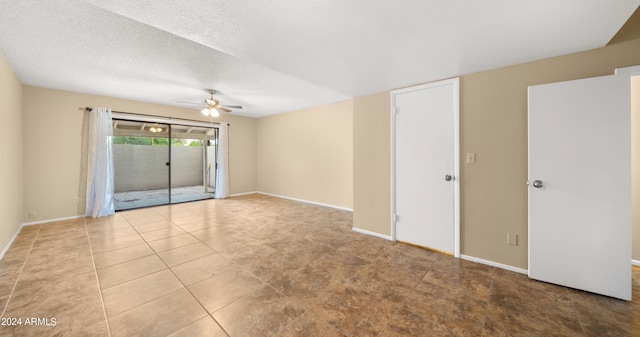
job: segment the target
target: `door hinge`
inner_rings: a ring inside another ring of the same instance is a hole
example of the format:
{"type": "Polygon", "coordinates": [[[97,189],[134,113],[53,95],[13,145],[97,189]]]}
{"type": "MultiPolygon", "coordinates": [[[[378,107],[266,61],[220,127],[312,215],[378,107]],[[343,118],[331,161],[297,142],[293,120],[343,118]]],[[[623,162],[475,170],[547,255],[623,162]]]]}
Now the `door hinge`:
{"type": "Polygon", "coordinates": [[[394,108],[394,113],[397,114],[399,113],[399,108],[397,107],[394,108]]]}
{"type": "Polygon", "coordinates": [[[395,214],[394,215],[394,220],[395,222],[399,222],[399,215],[395,214]]]}

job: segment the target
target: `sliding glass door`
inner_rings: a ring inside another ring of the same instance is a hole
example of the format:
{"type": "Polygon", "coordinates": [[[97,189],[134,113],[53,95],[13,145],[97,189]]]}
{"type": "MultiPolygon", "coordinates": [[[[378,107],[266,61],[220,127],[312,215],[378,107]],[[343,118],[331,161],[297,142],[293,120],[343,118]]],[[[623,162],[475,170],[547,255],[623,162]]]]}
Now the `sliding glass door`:
{"type": "Polygon", "coordinates": [[[213,198],[215,187],[215,161],[217,129],[212,127],[156,123],[118,119],[113,119],[115,210],[122,210],[213,198]]]}
{"type": "Polygon", "coordinates": [[[171,203],[199,200],[214,198],[214,188],[211,182],[215,182],[215,157],[211,156],[211,148],[215,148],[215,136],[218,129],[180,125],[172,125],[172,135],[173,139],[171,147],[171,203]],[[210,142],[213,138],[214,142],[210,142]]]}
{"type": "Polygon", "coordinates": [[[167,204],[170,202],[169,186],[170,158],[169,148],[170,134],[170,125],[166,124],[149,123],[121,120],[113,120],[114,195],[115,210],[121,210],[167,204]]]}

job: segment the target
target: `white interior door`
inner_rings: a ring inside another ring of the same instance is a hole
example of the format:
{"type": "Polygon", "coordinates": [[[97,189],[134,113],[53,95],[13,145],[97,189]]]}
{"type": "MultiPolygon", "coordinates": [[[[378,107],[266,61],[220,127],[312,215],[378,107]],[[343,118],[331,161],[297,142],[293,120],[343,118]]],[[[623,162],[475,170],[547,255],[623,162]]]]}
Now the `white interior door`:
{"type": "Polygon", "coordinates": [[[456,216],[457,194],[457,145],[458,79],[454,79],[395,91],[392,94],[395,111],[395,215],[395,236],[398,240],[458,255],[456,216]]]}
{"type": "Polygon", "coordinates": [[[529,87],[529,277],[548,282],[627,300],[631,300],[631,190],[630,81],[628,76],[606,76],[601,77],[529,87]]]}

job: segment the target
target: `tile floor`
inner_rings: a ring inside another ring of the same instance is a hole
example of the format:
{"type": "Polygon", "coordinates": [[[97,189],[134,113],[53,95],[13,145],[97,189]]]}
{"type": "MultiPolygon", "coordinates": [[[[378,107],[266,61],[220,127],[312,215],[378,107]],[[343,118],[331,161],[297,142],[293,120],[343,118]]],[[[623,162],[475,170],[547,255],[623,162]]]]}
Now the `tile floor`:
{"type": "Polygon", "coordinates": [[[399,336],[640,336],[640,269],[634,268],[634,302],[627,302],[530,280],[523,275],[352,232],[351,213],[259,195],[250,195],[222,200],[210,200],[122,212],[108,218],[69,221],[25,227],[0,263],[0,308],[4,325],[0,325],[0,336],[399,336]],[[21,326],[7,326],[11,318],[21,318],[21,326]]]}

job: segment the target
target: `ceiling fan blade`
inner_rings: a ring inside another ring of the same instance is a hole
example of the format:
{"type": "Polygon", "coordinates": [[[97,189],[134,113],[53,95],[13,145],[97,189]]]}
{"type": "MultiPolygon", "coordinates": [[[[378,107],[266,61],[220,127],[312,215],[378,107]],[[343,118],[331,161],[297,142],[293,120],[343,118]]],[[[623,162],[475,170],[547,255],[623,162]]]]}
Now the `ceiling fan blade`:
{"type": "Polygon", "coordinates": [[[195,105],[203,106],[203,103],[185,102],[187,101],[176,101],[176,103],[186,104],[195,105]]]}
{"type": "Polygon", "coordinates": [[[221,106],[216,106],[215,109],[217,109],[219,111],[228,113],[232,111],[221,106]]]}
{"type": "Polygon", "coordinates": [[[243,107],[238,105],[222,105],[222,107],[230,109],[243,109],[243,107]]]}

